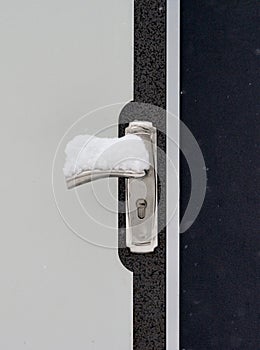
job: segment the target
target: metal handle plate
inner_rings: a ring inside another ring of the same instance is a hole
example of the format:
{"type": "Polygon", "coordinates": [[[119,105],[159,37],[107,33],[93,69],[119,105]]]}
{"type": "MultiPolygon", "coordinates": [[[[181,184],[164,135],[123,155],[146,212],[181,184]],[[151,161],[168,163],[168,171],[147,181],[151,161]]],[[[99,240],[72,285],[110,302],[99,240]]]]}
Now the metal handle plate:
{"type": "Polygon", "coordinates": [[[157,221],[157,163],[156,140],[156,130],[150,122],[135,121],[135,122],[130,123],[128,128],[126,128],[126,134],[135,134],[142,138],[149,153],[149,157],[150,167],[145,176],[141,178],[131,179],[130,178],[126,179],[126,245],[130,248],[131,252],[138,253],[144,253],[153,252],[158,244],[157,221]]]}

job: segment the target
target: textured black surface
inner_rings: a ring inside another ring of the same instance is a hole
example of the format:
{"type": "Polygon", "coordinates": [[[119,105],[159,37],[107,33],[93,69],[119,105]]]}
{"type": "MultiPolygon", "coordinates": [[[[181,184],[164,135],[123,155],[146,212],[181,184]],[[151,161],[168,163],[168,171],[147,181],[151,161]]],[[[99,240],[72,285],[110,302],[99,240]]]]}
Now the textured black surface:
{"type": "MultiPolygon", "coordinates": [[[[257,171],[257,138],[259,134],[257,123],[259,116],[259,70],[260,48],[258,27],[259,21],[257,1],[219,0],[181,0],[181,44],[182,48],[181,79],[182,92],[181,117],[197,139],[203,152],[208,170],[208,185],[206,199],[200,215],[194,225],[181,238],[181,349],[192,350],[254,350],[259,349],[259,327],[257,327],[257,314],[258,298],[256,285],[257,275],[256,267],[259,262],[259,223],[257,218],[258,198],[257,171]]],[[[181,188],[182,210],[186,208],[190,187],[189,172],[184,160],[181,161],[181,188]]]]}
{"type": "MultiPolygon", "coordinates": [[[[165,151],[166,144],[164,135],[166,118],[164,110],[166,106],[166,1],[151,0],[142,1],[135,1],[134,52],[134,101],[145,103],[147,105],[130,103],[125,107],[120,116],[119,136],[123,136],[125,131],[125,125],[134,120],[149,120],[161,131],[157,133],[158,141],[158,147],[165,151]],[[148,104],[162,107],[157,108],[148,104]]],[[[164,350],[166,345],[166,244],[165,229],[163,228],[159,234],[159,247],[152,253],[143,255],[133,254],[126,248],[119,248],[119,255],[123,264],[134,273],[133,289],[134,295],[134,350],[164,350]]],[[[160,226],[164,227],[165,219],[165,191],[161,191],[160,196],[158,217],[160,226]]],[[[158,166],[160,170],[160,187],[165,190],[165,158],[161,155],[158,159],[158,166]]],[[[124,244],[125,238],[124,230],[125,224],[125,215],[119,214],[119,245],[124,244]]],[[[119,198],[124,204],[124,181],[119,181],[119,198]]]]}

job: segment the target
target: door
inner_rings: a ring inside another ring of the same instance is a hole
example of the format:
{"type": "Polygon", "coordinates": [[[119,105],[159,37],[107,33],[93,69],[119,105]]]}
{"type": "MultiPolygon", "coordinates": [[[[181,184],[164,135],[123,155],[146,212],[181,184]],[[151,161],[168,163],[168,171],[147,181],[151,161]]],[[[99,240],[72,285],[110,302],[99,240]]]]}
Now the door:
{"type": "Polygon", "coordinates": [[[7,350],[34,349],[40,350],[73,349],[117,350],[178,349],[179,211],[178,190],[179,154],[179,1],[166,1],[135,2],[131,0],[65,1],[56,0],[36,1],[1,0],[0,5],[0,31],[1,53],[0,64],[1,122],[0,136],[2,165],[0,188],[1,217],[0,274],[1,278],[0,319],[0,347],[7,350]],[[157,129],[158,163],[158,245],[153,252],[146,254],[133,254],[121,241],[125,241],[126,213],[120,211],[121,204],[126,202],[124,179],[109,178],[68,190],[63,172],[66,144],[77,135],[88,134],[100,137],[123,137],[126,125],[137,119],[152,122],[157,129]]]}
{"type": "Polygon", "coordinates": [[[100,182],[96,190],[104,195],[98,201],[91,187],[81,189],[79,195],[85,198],[83,209],[76,195],[67,191],[62,171],[64,160],[64,143],[76,133],[104,131],[107,136],[117,136],[118,113],[124,104],[132,99],[132,70],[133,4],[131,0],[91,1],[10,1],[2,0],[0,4],[1,78],[1,156],[3,165],[1,175],[1,250],[0,348],[14,350],[23,348],[32,349],[131,349],[132,309],[132,276],[119,261],[117,253],[117,213],[115,197],[117,191],[115,179],[109,181],[111,196],[108,191],[106,182],[100,182]],[[108,206],[109,210],[103,209],[104,204],[108,206]],[[91,209],[90,215],[84,213],[91,209]]]}

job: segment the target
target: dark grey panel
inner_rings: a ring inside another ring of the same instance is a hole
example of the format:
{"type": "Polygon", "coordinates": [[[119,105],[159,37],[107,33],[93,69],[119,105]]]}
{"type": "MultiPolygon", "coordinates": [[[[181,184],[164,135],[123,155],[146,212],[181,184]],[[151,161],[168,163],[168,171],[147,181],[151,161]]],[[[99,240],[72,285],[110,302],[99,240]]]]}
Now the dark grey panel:
{"type": "MultiPolygon", "coordinates": [[[[181,62],[181,82],[183,93],[181,97],[181,117],[197,139],[203,152],[208,170],[208,184],[205,202],[199,217],[192,227],[181,236],[181,349],[207,350],[259,350],[259,331],[257,315],[258,298],[256,285],[257,277],[257,263],[259,259],[259,224],[257,212],[259,187],[257,179],[258,163],[257,144],[259,137],[258,123],[259,115],[259,31],[259,2],[252,0],[207,0],[201,1],[181,0],[181,43],[182,49],[181,62]]],[[[189,171],[184,160],[181,161],[181,202],[183,211],[186,206],[190,191],[190,180],[189,171]]]]}

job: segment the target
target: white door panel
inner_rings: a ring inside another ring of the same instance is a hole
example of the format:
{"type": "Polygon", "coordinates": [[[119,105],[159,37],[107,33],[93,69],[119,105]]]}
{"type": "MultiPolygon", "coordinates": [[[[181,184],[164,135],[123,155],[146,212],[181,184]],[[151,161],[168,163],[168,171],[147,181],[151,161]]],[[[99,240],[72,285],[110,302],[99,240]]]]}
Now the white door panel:
{"type": "MultiPolygon", "coordinates": [[[[1,127],[0,131],[1,157],[0,205],[1,215],[0,272],[1,279],[0,300],[0,348],[6,350],[35,349],[40,350],[131,349],[132,309],[132,275],[120,263],[116,249],[112,249],[117,243],[117,216],[116,203],[117,191],[116,180],[95,184],[96,195],[104,194],[103,202],[112,210],[108,211],[98,203],[90,186],[78,190],[85,210],[92,209],[95,215],[94,220],[81,211],[75,192],[67,192],[62,172],[63,159],[62,148],[58,150],[54,168],[54,187],[58,206],[61,202],[62,219],[55,202],[52,185],[52,169],[54,156],[59,142],[70,127],[83,115],[93,110],[107,105],[120,104],[98,111],[83,119],[65,137],[64,142],[80,130],[97,132],[101,129],[117,123],[122,104],[132,99],[132,32],[132,0],[68,1],[54,0],[36,1],[0,0],[0,38],[1,48],[0,65],[1,127]],[[86,239],[80,239],[73,230],[86,239]],[[72,229],[64,223],[71,224],[72,229]]],[[[116,136],[116,127],[107,129],[104,134],[116,136]]]]}

